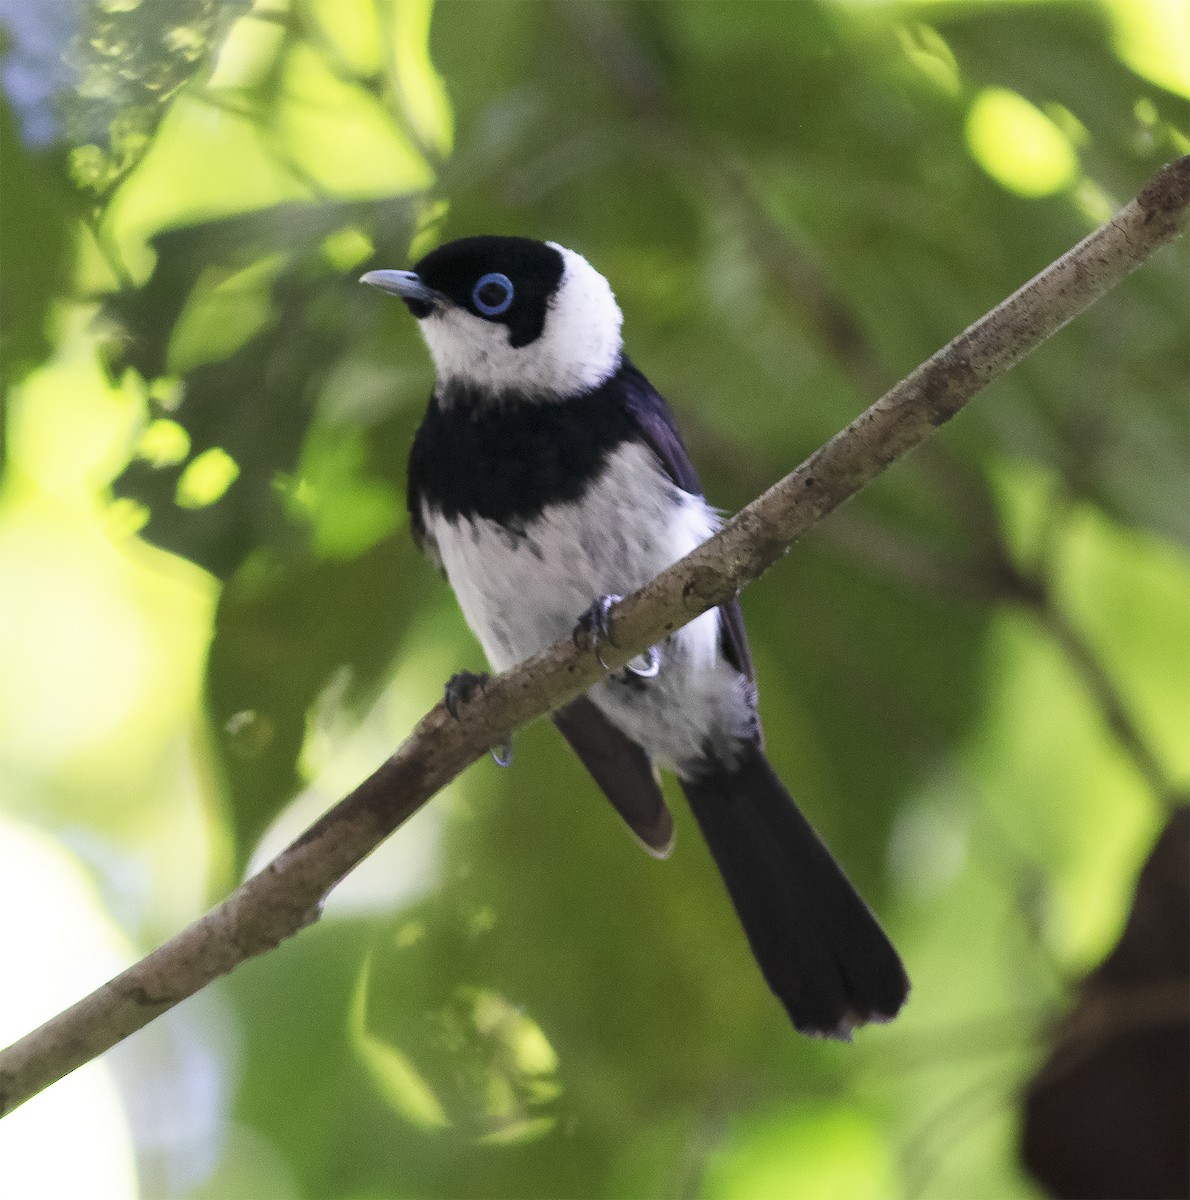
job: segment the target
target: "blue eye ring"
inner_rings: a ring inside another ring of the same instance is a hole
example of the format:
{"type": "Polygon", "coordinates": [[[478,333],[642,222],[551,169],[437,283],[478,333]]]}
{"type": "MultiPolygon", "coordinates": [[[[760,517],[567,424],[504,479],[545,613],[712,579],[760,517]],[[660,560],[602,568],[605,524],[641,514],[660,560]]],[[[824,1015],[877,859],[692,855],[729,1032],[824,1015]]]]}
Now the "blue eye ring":
{"type": "Polygon", "coordinates": [[[472,300],[477,310],[485,316],[499,316],[510,308],[514,298],[514,288],[510,279],[504,274],[497,272],[484,274],[473,287],[472,300]],[[490,303],[481,297],[482,292],[495,284],[504,290],[503,298],[495,303],[490,303]]]}

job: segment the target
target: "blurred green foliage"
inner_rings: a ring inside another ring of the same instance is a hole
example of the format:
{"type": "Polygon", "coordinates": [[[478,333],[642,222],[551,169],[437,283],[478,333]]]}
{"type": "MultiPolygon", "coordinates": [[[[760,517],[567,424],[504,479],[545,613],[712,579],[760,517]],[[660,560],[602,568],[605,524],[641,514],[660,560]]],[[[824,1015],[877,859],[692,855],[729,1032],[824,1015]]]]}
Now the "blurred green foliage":
{"type": "MultiPolygon", "coordinates": [[[[576,247],[614,282],[632,355],[676,406],[712,501],[733,510],[787,470],[886,387],[1127,201],[1158,165],[1187,150],[1185,13],[1161,1],[995,3],[317,0],[170,4],[84,0],[70,29],[37,9],[1,8],[4,475],[0,512],[0,809],[91,880],[90,909],[64,928],[111,928],[134,956],[192,916],[385,756],[456,669],[481,665],[446,587],[412,549],[403,507],[404,462],[432,377],[408,314],[353,282],[366,266],[404,266],[439,239],[479,232],[523,233],[576,247]]],[[[677,854],[663,865],[641,855],[550,728],[524,730],[509,771],[484,762],[435,801],[332,898],[327,919],[112,1055],[144,1196],[272,1197],[1023,1197],[1035,1194],[1016,1159],[1016,1101],[1070,985],[1118,935],[1137,868],[1190,773],[1190,509],[1186,504],[1186,249],[1166,250],[798,548],[745,598],[772,758],[904,950],[916,988],[904,1017],[844,1048],[797,1039],[758,977],[715,871],[679,798],[677,854]]],[[[69,950],[44,872],[25,881],[32,968],[69,950]]],[[[0,1033],[15,1036],[100,980],[109,963],[10,1013],[0,1004],[0,1033]]],[[[102,1160],[81,1152],[36,1160],[39,1186],[81,1162],[95,1196],[102,1160]]]]}

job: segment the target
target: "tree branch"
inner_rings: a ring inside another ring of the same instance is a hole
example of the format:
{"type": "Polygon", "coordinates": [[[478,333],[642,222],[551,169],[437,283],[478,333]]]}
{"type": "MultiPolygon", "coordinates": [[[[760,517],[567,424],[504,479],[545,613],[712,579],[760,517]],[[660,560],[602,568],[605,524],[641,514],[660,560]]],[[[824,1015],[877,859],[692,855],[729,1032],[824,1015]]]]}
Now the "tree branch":
{"type": "Polygon", "coordinates": [[[1188,802],[1187,794],[1169,776],[1156,752],[1148,743],[1123,694],[1089,639],[1065,613],[1051,600],[1035,609],[1039,622],[1063,652],[1097,706],[1107,728],[1157,801],[1168,812],[1188,802]]]}
{"type": "MultiPolygon", "coordinates": [[[[207,914],[120,975],[0,1053],[0,1116],[112,1046],[248,958],[265,952],[315,919],[329,890],[438,790],[513,731],[578,696],[605,674],[594,654],[564,640],[490,681],[481,697],[467,705],[456,723],[440,703],[426,715],[392,757],[262,870],[207,914]]],[[[899,383],[796,469],[730,520],[719,534],[615,607],[617,646],[600,648],[612,671],[681,625],[732,596],[772,565],[807,530],[954,416],[978,391],[1120,282],[1156,249],[1174,239],[1186,224],[1190,195],[1190,156],[1166,167],[1112,220],[1056,261],[899,383]]]]}

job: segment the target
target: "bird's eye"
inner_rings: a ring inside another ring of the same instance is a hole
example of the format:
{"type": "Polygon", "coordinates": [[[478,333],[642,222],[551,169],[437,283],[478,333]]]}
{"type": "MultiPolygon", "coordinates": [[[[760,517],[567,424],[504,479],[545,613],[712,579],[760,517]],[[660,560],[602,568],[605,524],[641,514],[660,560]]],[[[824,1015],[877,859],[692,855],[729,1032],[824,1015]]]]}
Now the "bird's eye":
{"type": "Polygon", "coordinates": [[[514,287],[508,277],[501,273],[487,273],[478,280],[472,292],[472,298],[477,311],[488,316],[496,316],[505,313],[511,305],[514,297],[514,287]]]}

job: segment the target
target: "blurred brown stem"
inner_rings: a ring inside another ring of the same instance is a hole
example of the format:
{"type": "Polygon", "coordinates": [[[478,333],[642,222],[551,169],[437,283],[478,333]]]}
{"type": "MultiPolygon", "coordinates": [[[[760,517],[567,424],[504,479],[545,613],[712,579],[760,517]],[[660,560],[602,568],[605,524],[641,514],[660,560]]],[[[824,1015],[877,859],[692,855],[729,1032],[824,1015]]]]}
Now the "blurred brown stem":
{"type": "Polygon", "coordinates": [[[1097,705],[1107,726],[1157,799],[1168,810],[1186,802],[1186,796],[1179,793],[1169,778],[1158,757],[1144,737],[1121,693],[1091,643],[1050,597],[1035,609],[1037,618],[1074,668],[1097,705]]]}
{"type": "MultiPolygon", "coordinates": [[[[462,770],[517,729],[581,694],[605,673],[595,655],[566,638],[491,681],[455,722],[440,704],[428,713],[390,759],[221,904],[127,970],[0,1053],[0,1114],[6,1113],[243,962],[272,948],[317,918],[325,894],[380,842],[462,770]]],[[[797,538],[947,422],[979,391],[1120,282],[1151,254],[1183,231],[1190,202],[1190,156],[1166,167],[1113,219],[1056,261],[914,371],[792,472],[735,516],[717,535],[613,610],[618,644],[601,648],[612,672],[692,618],[733,596],[780,558],[797,538]]]]}

